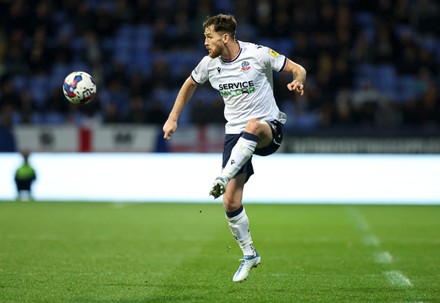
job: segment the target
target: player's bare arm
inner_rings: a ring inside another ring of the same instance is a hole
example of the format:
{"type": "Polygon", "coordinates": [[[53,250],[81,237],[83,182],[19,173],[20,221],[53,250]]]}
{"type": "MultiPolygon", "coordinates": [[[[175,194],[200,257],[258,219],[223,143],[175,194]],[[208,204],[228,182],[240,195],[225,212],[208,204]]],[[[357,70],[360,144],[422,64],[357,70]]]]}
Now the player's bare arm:
{"type": "Polygon", "coordinates": [[[186,104],[188,103],[194,92],[197,87],[197,83],[190,77],[188,77],[182,86],[177,96],[173,107],[166,122],[164,124],[163,129],[164,135],[164,139],[169,140],[172,134],[176,131],[177,127],[177,122],[181,112],[186,104]]]}
{"type": "Polygon", "coordinates": [[[287,64],[285,70],[284,68],[284,72],[289,73],[293,75],[293,81],[287,84],[287,88],[291,91],[296,92],[303,96],[304,92],[304,85],[306,78],[306,70],[300,65],[294,62],[289,59],[287,59],[287,64]]]}

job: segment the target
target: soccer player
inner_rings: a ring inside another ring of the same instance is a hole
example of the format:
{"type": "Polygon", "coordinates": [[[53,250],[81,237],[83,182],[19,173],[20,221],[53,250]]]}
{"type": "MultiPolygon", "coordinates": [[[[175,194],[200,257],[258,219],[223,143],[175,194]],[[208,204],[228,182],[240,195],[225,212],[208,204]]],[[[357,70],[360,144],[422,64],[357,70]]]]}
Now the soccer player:
{"type": "Polygon", "coordinates": [[[233,278],[233,282],[240,282],[247,278],[251,269],[260,264],[261,258],[254,247],[249,228],[249,221],[242,203],[244,185],[254,172],[251,160],[253,154],[264,156],[274,153],[279,147],[283,138],[283,125],[286,121],[286,115],[278,109],[274,96],[272,80],[274,71],[292,74],[294,79],[286,86],[291,91],[303,95],[306,72],[304,68],[286,57],[267,47],[237,40],[235,36],[237,23],[232,15],[219,14],[206,19],[203,25],[205,39],[204,44],[208,51],[208,55],[204,57],[183,84],[177,96],[173,107],[163,127],[164,138],[169,139],[176,130],[179,115],[192,96],[196,88],[208,80],[213,88],[218,90],[224,100],[225,106],[224,113],[226,120],[222,172],[215,180],[209,194],[216,198],[222,195],[226,216],[231,232],[242,250],[244,256],[238,269],[233,278]]]}

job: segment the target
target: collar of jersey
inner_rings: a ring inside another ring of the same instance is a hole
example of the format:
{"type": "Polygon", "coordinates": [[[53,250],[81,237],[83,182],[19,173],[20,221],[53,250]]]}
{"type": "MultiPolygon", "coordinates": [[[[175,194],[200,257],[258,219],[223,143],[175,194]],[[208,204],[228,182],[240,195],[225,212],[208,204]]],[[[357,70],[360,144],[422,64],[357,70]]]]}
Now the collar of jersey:
{"type": "Polygon", "coordinates": [[[240,49],[236,56],[230,60],[227,60],[223,59],[220,55],[220,59],[222,62],[229,63],[234,61],[238,58],[242,51],[242,50],[241,46],[240,49]]]}

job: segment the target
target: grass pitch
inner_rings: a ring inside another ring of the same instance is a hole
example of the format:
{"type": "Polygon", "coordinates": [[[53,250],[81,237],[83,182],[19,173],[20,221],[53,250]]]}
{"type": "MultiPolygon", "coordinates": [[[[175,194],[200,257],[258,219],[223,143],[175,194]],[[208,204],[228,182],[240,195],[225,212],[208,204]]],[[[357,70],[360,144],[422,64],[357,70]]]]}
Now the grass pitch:
{"type": "Polygon", "coordinates": [[[239,264],[241,253],[227,226],[221,204],[190,204],[45,203],[41,202],[25,203],[0,203],[0,302],[330,302],[440,302],[440,206],[265,205],[249,204],[246,209],[251,221],[251,230],[255,244],[262,257],[262,264],[252,271],[247,281],[233,284],[232,277],[239,264]]]}

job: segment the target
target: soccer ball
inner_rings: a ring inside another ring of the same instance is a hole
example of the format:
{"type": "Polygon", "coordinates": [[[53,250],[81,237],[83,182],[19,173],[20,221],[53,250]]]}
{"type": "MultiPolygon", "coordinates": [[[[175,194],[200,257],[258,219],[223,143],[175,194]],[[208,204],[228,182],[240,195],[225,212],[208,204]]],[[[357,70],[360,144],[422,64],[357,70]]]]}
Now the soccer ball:
{"type": "Polygon", "coordinates": [[[96,94],[97,90],[96,85],[93,78],[87,73],[82,71],[76,71],[71,73],[65,78],[63,86],[63,92],[68,101],[74,104],[86,104],[93,100],[96,94]]]}

